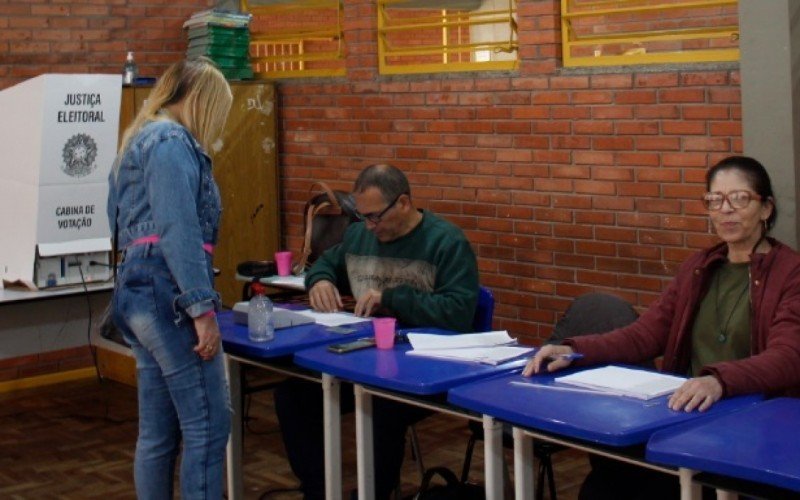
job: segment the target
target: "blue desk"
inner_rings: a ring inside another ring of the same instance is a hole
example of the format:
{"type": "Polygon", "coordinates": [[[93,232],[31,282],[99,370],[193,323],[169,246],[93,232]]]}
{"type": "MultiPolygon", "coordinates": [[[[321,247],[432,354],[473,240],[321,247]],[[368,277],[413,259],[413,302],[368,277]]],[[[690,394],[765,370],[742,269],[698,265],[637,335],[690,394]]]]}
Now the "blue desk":
{"type": "MultiPolygon", "coordinates": [[[[256,343],[249,340],[246,326],[234,323],[231,311],[217,315],[225,353],[233,411],[232,426],[227,455],[228,499],[235,500],[243,498],[243,487],[241,473],[242,430],[241,399],[241,363],[248,364],[293,376],[297,376],[321,383],[330,408],[326,407],[325,446],[340,451],[339,393],[338,382],[332,377],[311,375],[295,368],[290,364],[276,362],[300,350],[316,346],[345,341],[374,334],[370,323],[366,321],[346,326],[356,331],[346,334],[334,333],[322,325],[312,324],[276,330],[274,341],[256,343]]],[[[341,471],[340,460],[326,465],[326,493],[328,499],[337,500],[341,498],[341,471]]]]}
{"type": "Polygon", "coordinates": [[[531,438],[551,441],[674,474],[675,470],[654,466],[634,457],[621,457],[605,447],[619,448],[646,443],[650,436],[658,430],[684,422],[721,415],[754,405],[761,398],[756,396],[731,399],[720,401],[705,413],[672,411],[666,407],[667,396],[647,401],[615,396],[589,394],[582,392],[551,389],[554,377],[567,372],[560,372],[556,375],[544,374],[528,378],[515,373],[467,384],[451,389],[448,394],[448,402],[514,424],[515,452],[515,471],[517,498],[524,498],[524,491],[532,491],[532,453],[531,438]],[[525,386],[513,385],[512,382],[530,384],[525,386]]]}
{"type": "Polygon", "coordinates": [[[780,398],[763,402],[736,413],[654,433],[647,446],[647,459],[689,470],[708,472],[766,484],[800,492],[800,438],[797,433],[797,426],[800,421],[800,399],[780,398]]]}
{"type": "MultiPolygon", "coordinates": [[[[324,346],[296,352],[295,364],[318,371],[324,374],[353,382],[354,386],[358,469],[358,488],[361,498],[374,499],[374,465],[372,427],[372,396],[376,395],[410,404],[467,417],[466,413],[451,410],[428,402],[421,397],[444,393],[457,385],[521,368],[526,360],[522,359],[496,366],[475,363],[406,356],[405,352],[411,349],[410,344],[400,344],[389,350],[370,349],[343,354],[330,353],[324,346]]],[[[502,498],[502,467],[487,471],[486,483],[487,499],[502,498]]],[[[501,440],[501,426],[493,424],[490,429],[486,429],[485,447],[494,446],[494,440],[501,440]]],[[[428,328],[418,328],[401,332],[420,331],[449,334],[453,332],[428,328]]],[[[337,458],[326,455],[326,462],[337,458]]]]}

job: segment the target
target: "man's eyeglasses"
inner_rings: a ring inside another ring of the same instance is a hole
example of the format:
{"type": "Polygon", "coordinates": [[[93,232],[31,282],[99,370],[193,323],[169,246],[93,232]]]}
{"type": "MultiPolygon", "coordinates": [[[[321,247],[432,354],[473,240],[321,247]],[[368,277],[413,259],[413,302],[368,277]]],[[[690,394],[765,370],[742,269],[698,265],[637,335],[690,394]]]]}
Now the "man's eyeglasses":
{"type": "Polygon", "coordinates": [[[378,213],[373,213],[363,214],[356,212],[358,218],[363,221],[368,221],[376,225],[380,223],[382,219],[385,215],[397,202],[402,194],[400,194],[386,207],[378,213]]]}
{"type": "Polygon", "coordinates": [[[718,192],[709,192],[704,194],[703,199],[703,204],[706,209],[712,211],[720,210],[726,200],[733,209],[742,209],[747,207],[752,200],[762,200],[761,196],[755,193],[745,190],[737,190],[726,193],[718,192]]]}

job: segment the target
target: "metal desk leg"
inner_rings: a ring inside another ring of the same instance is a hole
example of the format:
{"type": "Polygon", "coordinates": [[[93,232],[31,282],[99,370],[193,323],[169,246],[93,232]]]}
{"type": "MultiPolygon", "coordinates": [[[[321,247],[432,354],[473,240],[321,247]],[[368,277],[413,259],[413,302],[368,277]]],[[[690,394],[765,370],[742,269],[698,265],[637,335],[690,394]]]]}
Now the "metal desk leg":
{"type": "Polygon", "coordinates": [[[527,434],[517,427],[513,427],[514,451],[514,464],[515,500],[526,500],[534,497],[535,487],[534,464],[533,441],[527,434]]]}
{"type": "Polygon", "coordinates": [[[342,492],[341,445],[340,382],[333,376],[326,374],[322,374],[323,404],[324,432],[325,476],[326,500],[341,500],[342,492]]]}
{"type": "Polygon", "coordinates": [[[737,493],[732,492],[725,490],[720,489],[716,489],[716,496],[717,500],[738,500],[739,496],[737,493]]]}
{"type": "Polygon", "coordinates": [[[504,495],[503,471],[502,428],[502,424],[489,415],[483,415],[484,442],[485,466],[485,487],[487,500],[502,500],[504,495]]]}
{"type": "Polygon", "coordinates": [[[355,406],[358,487],[359,500],[371,500],[375,499],[374,480],[374,452],[373,429],[373,413],[372,396],[363,389],[360,385],[354,384],[355,406]]]}
{"type": "Polygon", "coordinates": [[[225,357],[232,410],[231,431],[226,451],[227,459],[227,472],[228,500],[243,500],[242,437],[242,410],[241,381],[240,377],[241,367],[239,362],[226,355],[225,357]]]}
{"type": "Polygon", "coordinates": [[[685,468],[679,468],[679,473],[681,496],[681,500],[687,500],[700,499],[702,496],[702,488],[700,484],[694,483],[692,479],[695,473],[693,470],[685,468]]]}

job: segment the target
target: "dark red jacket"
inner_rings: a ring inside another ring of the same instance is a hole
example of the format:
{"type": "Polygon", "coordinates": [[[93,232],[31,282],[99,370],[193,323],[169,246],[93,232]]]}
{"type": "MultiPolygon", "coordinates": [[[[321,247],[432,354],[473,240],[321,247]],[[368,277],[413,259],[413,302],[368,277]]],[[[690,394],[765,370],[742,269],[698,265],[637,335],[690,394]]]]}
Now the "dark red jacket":
{"type": "MultiPolygon", "coordinates": [[[[767,254],[753,254],[750,266],[751,354],[747,359],[716,363],[703,368],[701,373],[715,375],[723,386],[725,396],[754,393],[800,395],[800,254],[780,242],[770,239],[773,247],[767,254]]],[[[568,339],[565,343],[584,355],[580,365],[591,365],[603,363],[640,363],[663,355],[662,370],[684,376],[688,373],[691,354],[691,333],[697,309],[709,287],[714,268],[727,255],[727,245],[723,243],[709,249],[696,253],[681,265],[677,274],[657,301],[633,324],[607,333],[568,339]]]]}

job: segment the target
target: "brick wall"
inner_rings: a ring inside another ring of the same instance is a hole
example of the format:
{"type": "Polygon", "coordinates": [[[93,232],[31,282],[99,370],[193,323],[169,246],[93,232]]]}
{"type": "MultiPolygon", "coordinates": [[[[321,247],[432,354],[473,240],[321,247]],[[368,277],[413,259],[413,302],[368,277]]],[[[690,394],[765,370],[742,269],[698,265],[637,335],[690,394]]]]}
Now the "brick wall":
{"type": "Polygon", "coordinates": [[[375,162],[391,162],[409,173],[416,202],[441,214],[464,228],[478,255],[482,282],[493,289],[498,302],[495,326],[532,339],[544,339],[572,297],[593,290],[611,291],[642,307],[651,303],[690,252],[715,242],[699,201],[706,169],[721,157],[741,151],[739,73],[736,65],[692,66],[676,69],[646,67],[615,71],[561,70],[559,8],[558,0],[522,0],[518,6],[522,63],[518,74],[429,75],[384,77],[377,74],[374,3],[368,0],[345,1],[345,29],[348,75],[345,79],[282,83],[280,90],[282,194],[288,247],[301,248],[301,210],[311,179],[321,179],[347,189],[361,168],[375,162]]]}
{"type": "MultiPolygon", "coordinates": [[[[321,179],[347,190],[362,167],[377,162],[391,162],[408,172],[416,204],[440,213],[464,229],[478,254],[482,282],[494,290],[497,301],[495,326],[533,340],[545,338],[571,298],[588,290],[609,290],[642,307],[652,302],[686,255],[715,241],[698,200],[707,166],[742,148],[738,66],[635,67],[615,72],[560,69],[559,0],[520,0],[519,13],[521,67],[517,73],[394,76],[378,76],[374,1],[345,0],[344,19],[347,77],[288,81],[279,84],[279,140],[283,218],[288,248],[301,248],[302,207],[312,180],[321,179]]],[[[107,14],[106,22],[124,20],[118,48],[87,41],[59,57],[60,71],[102,70],[89,61],[116,72],[126,50],[141,52],[142,74],[157,75],[160,65],[183,51],[180,22],[202,2],[143,3],[128,1],[106,7],[134,12],[134,17],[107,14]],[[134,35],[131,26],[160,21],[158,41],[148,42],[134,35]],[[146,13],[157,7],[174,11],[174,22],[146,13]]],[[[0,14],[0,87],[50,68],[49,47],[29,57],[8,39],[8,17],[0,14]],[[17,62],[9,67],[6,56],[17,62]]],[[[16,14],[50,24],[28,30],[29,45],[53,28],[51,22],[77,16],[16,14]]],[[[41,7],[73,9],[82,2],[29,4],[9,3],[15,9],[41,7]]]]}
{"type": "Polygon", "coordinates": [[[213,6],[213,0],[78,0],[67,2],[56,0],[2,0],[0,4],[0,90],[43,73],[120,73],[128,50],[134,52],[142,76],[157,76],[170,63],[185,52],[186,44],[182,24],[192,13],[213,6]]]}

